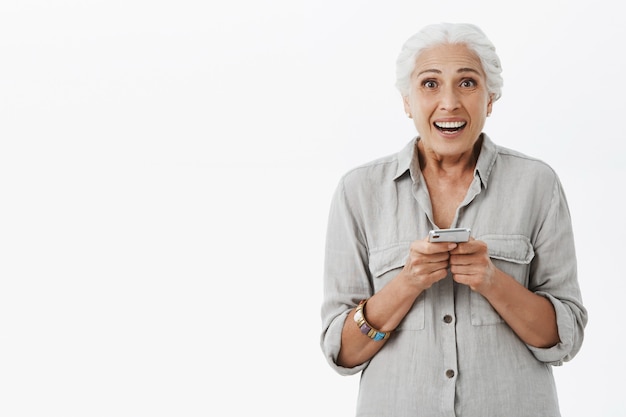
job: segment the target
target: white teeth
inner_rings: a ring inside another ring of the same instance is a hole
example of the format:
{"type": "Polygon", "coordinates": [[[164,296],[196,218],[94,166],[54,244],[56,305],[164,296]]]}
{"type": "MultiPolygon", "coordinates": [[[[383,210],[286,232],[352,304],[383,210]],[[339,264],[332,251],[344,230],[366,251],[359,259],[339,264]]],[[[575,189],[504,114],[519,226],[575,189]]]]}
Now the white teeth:
{"type": "Polygon", "coordinates": [[[435,125],[440,128],[447,129],[457,129],[465,125],[467,123],[463,122],[435,122],[435,125]]]}

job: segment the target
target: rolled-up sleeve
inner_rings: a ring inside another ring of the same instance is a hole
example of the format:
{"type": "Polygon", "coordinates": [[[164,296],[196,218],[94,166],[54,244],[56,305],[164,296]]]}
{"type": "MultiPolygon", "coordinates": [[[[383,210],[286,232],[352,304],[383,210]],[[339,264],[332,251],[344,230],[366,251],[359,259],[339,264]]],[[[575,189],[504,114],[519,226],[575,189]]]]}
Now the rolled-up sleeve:
{"type": "Polygon", "coordinates": [[[538,231],[535,246],[535,258],[532,263],[531,278],[529,288],[537,294],[546,297],[552,304],[556,313],[557,325],[560,341],[557,345],[549,348],[539,348],[528,346],[535,357],[540,361],[554,365],[560,365],[565,361],[571,360],[579,351],[583,342],[585,328],[588,318],[586,309],[583,305],[577,275],[577,264],[571,218],[565,195],[561,183],[555,175],[550,205],[544,222],[538,231]]]}
{"type": "Polygon", "coordinates": [[[331,204],[329,216],[326,243],[324,269],[324,295],[321,312],[322,320],[321,348],[331,367],[343,375],[356,374],[366,367],[368,363],[352,368],[346,368],[339,366],[336,362],[341,346],[341,337],[343,326],[349,311],[357,305],[359,301],[372,295],[372,289],[368,279],[369,275],[367,248],[364,243],[363,231],[359,227],[357,219],[358,215],[353,210],[353,206],[346,192],[346,183],[348,179],[344,176],[335,192],[331,204]]]}

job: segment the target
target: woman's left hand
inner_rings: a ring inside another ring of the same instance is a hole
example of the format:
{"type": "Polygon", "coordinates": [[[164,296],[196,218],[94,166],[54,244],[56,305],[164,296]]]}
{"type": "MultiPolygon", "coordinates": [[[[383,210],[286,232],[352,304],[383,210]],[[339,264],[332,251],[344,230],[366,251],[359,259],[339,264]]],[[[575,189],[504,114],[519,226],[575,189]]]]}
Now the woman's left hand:
{"type": "Polygon", "coordinates": [[[449,265],[455,281],[468,286],[474,291],[481,293],[487,290],[493,284],[496,273],[496,269],[491,260],[488,253],[488,248],[485,242],[471,238],[469,242],[459,243],[457,247],[450,252],[449,265]]]}
{"type": "Polygon", "coordinates": [[[546,348],[556,345],[560,340],[557,326],[555,309],[552,304],[547,298],[534,293],[522,285],[513,278],[496,268],[489,257],[487,243],[471,238],[469,242],[459,243],[457,247],[450,251],[449,265],[455,281],[468,286],[473,290],[485,297],[502,318],[525,343],[540,348],[546,348]]]}

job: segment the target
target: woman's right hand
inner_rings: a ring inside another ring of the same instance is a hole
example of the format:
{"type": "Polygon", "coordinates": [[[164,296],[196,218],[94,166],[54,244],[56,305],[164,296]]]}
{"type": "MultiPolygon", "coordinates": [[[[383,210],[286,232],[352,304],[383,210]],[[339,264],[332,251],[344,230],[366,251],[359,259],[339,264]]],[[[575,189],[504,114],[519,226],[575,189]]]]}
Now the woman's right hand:
{"type": "MultiPolygon", "coordinates": [[[[396,328],[411,308],[416,298],[425,290],[429,288],[436,282],[446,277],[449,266],[450,251],[457,247],[457,244],[444,242],[432,243],[425,239],[412,242],[405,265],[399,274],[379,291],[367,300],[367,320],[375,328],[384,331],[390,331],[396,328]]],[[[351,367],[361,364],[370,359],[383,347],[386,341],[373,341],[363,335],[353,321],[354,313],[354,308],[350,313],[343,327],[341,346],[337,361],[340,366],[351,367]]]]}
{"type": "Polygon", "coordinates": [[[417,240],[411,243],[408,258],[401,273],[408,283],[413,286],[420,292],[429,288],[436,282],[441,280],[447,276],[449,265],[450,251],[457,247],[456,243],[445,242],[433,243],[429,242],[427,237],[422,240],[417,240]]]}

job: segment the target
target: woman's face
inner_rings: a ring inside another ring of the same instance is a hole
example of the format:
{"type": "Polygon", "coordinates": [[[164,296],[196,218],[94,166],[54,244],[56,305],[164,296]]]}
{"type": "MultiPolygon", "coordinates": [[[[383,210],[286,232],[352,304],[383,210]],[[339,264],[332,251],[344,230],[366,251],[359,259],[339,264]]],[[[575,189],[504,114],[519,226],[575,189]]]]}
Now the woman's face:
{"type": "Polygon", "coordinates": [[[414,71],[411,76],[411,86],[408,96],[404,97],[405,110],[413,119],[422,145],[428,153],[434,153],[437,158],[456,157],[472,151],[473,147],[482,131],[487,115],[491,112],[492,100],[487,90],[486,79],[479,58],[464,45],[447,44],[433,47],[422,52],[417,58],[414,71]]]}

